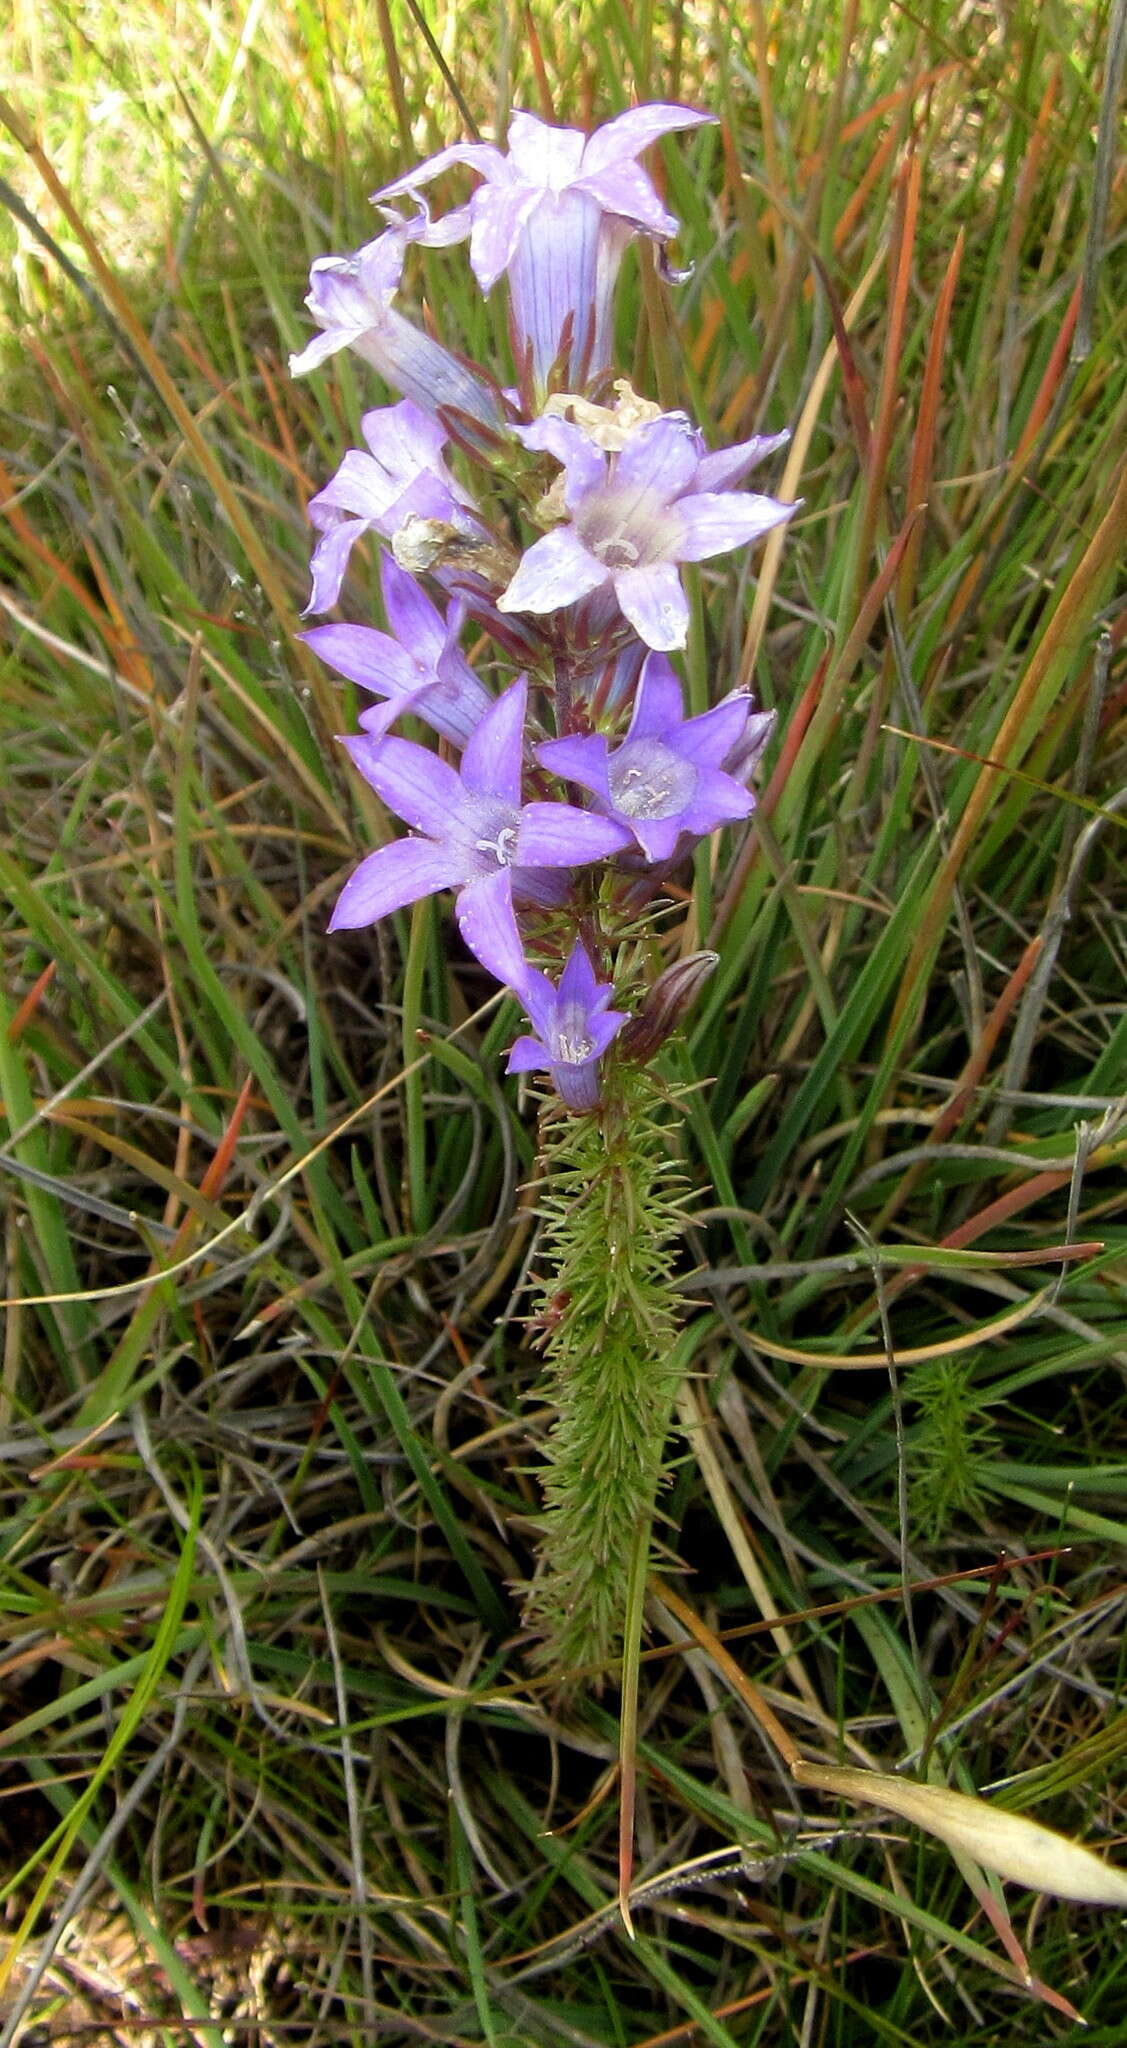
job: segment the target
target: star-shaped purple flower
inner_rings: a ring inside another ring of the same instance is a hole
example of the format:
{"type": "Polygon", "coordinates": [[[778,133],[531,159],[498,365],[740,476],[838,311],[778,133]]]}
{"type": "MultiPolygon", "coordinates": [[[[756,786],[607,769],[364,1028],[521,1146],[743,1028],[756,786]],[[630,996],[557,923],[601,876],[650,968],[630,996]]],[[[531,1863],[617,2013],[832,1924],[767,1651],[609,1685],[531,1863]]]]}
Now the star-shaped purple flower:
{"type": "Polygon", "coordinates": [[[563,499],[569,518],[530,547],[497,604],[502,611],[551,613],[609,584],[628,622],[652,649],[670,650],[685,645],[690,614],[677,566],[744,546],[790,518],[796,508],[772,498],[723,488],[782,438],[755,439],[715,454],[704,454],[702,439],[683,413],[669,413],[641,422],[618,437],[620,446],[601,446],[583,426],[549,412],[520,433],[527,446],[549,452],[564,465],[563,499]]]}
{"type": "Polygon", "coordinates": [[[515,1041],[509,1056],[507,1072],[547,1071],[560,1097],[570,1109],[581,1112],[595,1109],[599,1100],[599,1060],[628,1020],[628,1013],[610,1009],[614,986],[599,983],[584,946],[577,941],[563,970],[557,990],[547,976],[530,967],[516,990],[533,1024],[535,1035],[524,1034],[515,1041]]]}
{"type": "Polygon", "coordinates": [[[354,763],[389,808],[420,835],[396,840],[367,856],[346,883],[334,909],[329,930],[364,927],[429,894],[449,887],[457,892],[456,914],[465,942],[492,972],[512,963],[506,915],[511,922],[513,889],[531,900],[553,900],[552,878],[538,871],[579,867],[624,849],[631,835],[617,822],[562,802],[522,803],[523,735],[528,683],[522,675],[503,693],[476,727],[466,747],[459,772],[422,746],[396,738],[353,737],[343,741],[354,763]]]}
{"type": "Polygon", "coordinates": [[[699,125],[713,117],[682,106],[655,104],[633,108],[591,133],[552,126],[525,112],[515,112],[510,119],[507,156],[489,144],[453,144],[373,196],[376,201],[411,196],[455,164],[467,164],[484,179],[468,204],[435,225],[427,221],[418,232],[421,242],[470,237],[470,262],[482,291],[489,292],[503,272],[508,274],[515,351],[519,359],[530,355],[534,384],[542,390],[563,347],[568,344],[567,380],[572,387],[610,367],[612,291],[624,249],[639,232],[663,242],[678,233],[678,221],[666,211],[650,179],[635,160],[641,151],[666,133],[699,125]]]}
{"type": "Polygon", "coordinates": [[[754,727],[760,753],[774,724],[773,714],[753,714],[749,697],[736,694],[701,715],[684,719],[681,687],[665,656],[651,653],[641,674],[631,724],[622,743],[612,748],[603,735],[565,737],[544,743],[536,751],[541,763],[566,780],[592,791],[600,811],[629,830],[649,864],[669,863],[683,835],[698,840],[726,822],[750,815],[755,799],[721,764],[747,755],[749,728],[754,727]]]}
{"type": "MultiPolygon", "coordinates": [[[[421,225],[402,222],[350,256],[328,255],[314,261],[306,304],[321,331],[288,363],[292,377],[307,374],[345,346],[350,348],[376,369],[389,385],[436,419],[442,411],[471,419],[496,433],[504,427],[502,403],[487,382],[428,334],[411,324],[394,306],[408,244],[422,232],[421,225]]],[[[441,227],[429,229],[428,240],[440,239],[441,227]]]]}
{"type": "Polygon", "coordinates": [[[465,660],[458,643],[465,614],[464,604],[452,602],[444,619],[409,574],[386,554],[381,561],[381,581],[390,634],[359,625],[333,624],[315,627],[300,637],[336,671],[385,701],[361,713],[360,722],[366,733],[380,739],[397,718],[410,711],[461,750],[494,701],[465,660]]]}
{"type": "Polygon", "coordinates": [[[337,601],[353,544],[371,529],[390,540],[410,517],[445,522],[470,536],[479,537],[484,530],[473,516],[473,501],[447,467],[442,454],[446,439],[443,427],[407,398],[395,406],[368,411],[360,421],[369,452],[349,450],[331,481],[308,502],[308,517],[320,536],[311,559],[312,591],[304,615],[327,610],[337,601]]]}

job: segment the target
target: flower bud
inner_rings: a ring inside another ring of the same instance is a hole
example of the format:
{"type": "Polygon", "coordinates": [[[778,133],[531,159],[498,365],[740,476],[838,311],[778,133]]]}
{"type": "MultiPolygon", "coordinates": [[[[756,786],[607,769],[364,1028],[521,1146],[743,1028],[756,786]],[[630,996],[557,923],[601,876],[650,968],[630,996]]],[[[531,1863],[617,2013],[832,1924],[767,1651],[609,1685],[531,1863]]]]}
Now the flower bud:
{"type": "Polygon", "coordinates": [[[756,712],[752,709],[753,701],[750,692],[736,689],[730,692],[721,702],[726,703],[746,699],[748,715],[742,736],[721,763],[724,772],[745,785],[749,783],[772,737],[778,716],[774,711],[756,712]]]}
{"type": "Polygon", "coordinates": [[[675,1031],[718,964],[720,955],[711,951],[699,951],[676,961],[661,974],[647,994],[641,1009],[621,1033],[620,1048],[623,1056],[641,1063],[649,1060],[675,1031]]]}

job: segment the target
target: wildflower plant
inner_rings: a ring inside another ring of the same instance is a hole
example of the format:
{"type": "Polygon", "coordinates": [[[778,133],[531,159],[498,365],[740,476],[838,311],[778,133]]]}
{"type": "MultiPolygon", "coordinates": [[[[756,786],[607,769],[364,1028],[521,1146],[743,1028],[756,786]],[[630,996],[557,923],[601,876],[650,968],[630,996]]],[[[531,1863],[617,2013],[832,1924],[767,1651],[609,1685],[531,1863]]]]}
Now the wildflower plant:
{"type": "Polygon", "coordinates": [[[388,225],[357,254],[316,260],[307,304],[319,331],[290,364],[300,376],[346,347],[377,371],[398,400],[363,415],[364,450],[351,450],[308,508],[316,531],[309,615],[338,605],[353,546],[366,535],[381,541],[386,631],[352,621],[314,624],[304,637],[317,655],[375,699],[344,744],[355,768],[408,831],[362,858],[337,900],[330,928],[364,928],[429,895],[450,896],[464,944],[523,1007],[530,1026],[510,1047],[508,1072],[541,1076],[539,1329],[556,1417],[548,1442],[542,1546],[526,1609],[544,1658],[559,1673],[612,1658],[621,1640],[628,1594],[646,1554],[677,1384],[675,1258],[683,1211],[668,1140],[676,1096],[654,1063],[715,960],[692,951],[678,914],[678,873],[713,832],[746,825],[756,806],[750,784],[775,720],[722,680],[711,708],[690,716],[674,660],[690,634],[683,566],[748,549],[796,509],[744,486],[749,472],[783,445],[785,433],[712,449],[700,424],[613,378],[614,289],[626,247],[642,236],[664,253],[677,228],[638,158],[661,137],[709,119],[686,106],[639,106],[587,135],[514,114],[505,151],[480,142],[448,148],[374,195],[388,225]],[[495,367],[467,362],[395,304],[407,253],[464,242],[481,291],[506,283],[515,384],[503,390],[495,367]],[[466,202],[436,216],[429,189],[463,166],[479,180],[466,202]],[[492,645],[472,667],[461,644],[467,624],[492,645]],[[406,713],[430,731],[425,743],[393,730],[406,713]]]}

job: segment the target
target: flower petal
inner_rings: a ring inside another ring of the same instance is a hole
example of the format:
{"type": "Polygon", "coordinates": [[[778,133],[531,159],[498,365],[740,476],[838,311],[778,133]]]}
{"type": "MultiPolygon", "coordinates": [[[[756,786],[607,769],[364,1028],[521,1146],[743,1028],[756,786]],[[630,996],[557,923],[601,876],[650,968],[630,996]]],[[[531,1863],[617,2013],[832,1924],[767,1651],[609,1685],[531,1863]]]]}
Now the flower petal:
{"type": "Polygon", "coordinates": [[[609,802],[610,796],[608,777],[608,747],[606,739],[601,735],[571,736],[543,743],[535,749],[537,759],[554,774],[565,780],[574,782],[609,802]]]}
{"type": "Polygon", "coordinates": [[[798,506],[755,494],[722,492],[694,494],[682,497],[675,508],[684,525],[684,537],[678,548],[679,559],[686,561],[697,561],[746,545],[792,517],[798,506]]]}
{"type": "Polygon", "coordinates": [[[392,812],[439,843],[448,844],[451,815],[464,805],[462,782],[456,771],[426,747],[394,737],[376,741],[364,735],[344,738],[343,743],[355,766],[392,812]]]}
{"type": "Polygon", "coordinates": [[[602,486],[606,478],[607,458],[576,423],[554,414],[543,414],[528,427],[516,430],[524,445],[532,450],[549,452],[564,466],[566,474],[566,502],[571,510],[591,491],[602,486]]]}
{"type": "Polygon", "coordinates": [[[497,601],[499,611],[547,613],[577,601],[607,581],[609,571],[587,550],[571,527],[561,526],[541,538],[525,553],[512,580],[497,601]]]}
{"type": "Polygon", "coordinates": [[[538,970],[530,969],[524,986],[520,992],[522,1002],[531,1021],[538,1040],[542,1042],[545,1054],[545,1065],[551,1056],[548,1048],[554,1044],[554,1033],[558,1010],[558,1000],[556,988],[547,975],[538,970]]]}
{"type": "Polygon", "coordinates": [[[318,656],[341,675],[381,697],[399,697],[418,688],[424,679],[406,651],[389,636],[372,628],[342,623],[316,627],[299,636],[318,656]]]}
{"type": "Polygon", "coordinates": [[[516,844],[516,862],[523,866],[559,867],[584,865],[622,850],[630,844],[632,835],[623,827],[611,820],[566,804],[537,802],[525,806],[520,815],[516,844]]]}
{"type": "Polygon", "coordinates": [[[518,361],[530,355],[534,388],[542,394],[563,351],[563,379],[570,387],[588,382],[592,351],[603,346],[609,329],[610,303],[617,263],[604,245],[603,216],[598,203],[580,190],[540,192],[517,237],[508,271],[511,333],[518,361]]]}
{"type": "MultiPolygon", "coordinates": [[[[598,999],[599,986],[593,965],[582,942],[577,940],[565,965],[559,981],[558,993],[560,1004],[580,1004],[586,1013],[598,999]]],[[[607,1001],[614,991],[609,983],[604,989],[607,1001]]]]}
{"type": "Polygon", "coordinates": [[[695,480],[699,459],[696,436],[686,414],[676,412],[665,414],[638,427],[630,436],[617,458],[613,474],[616,490],[628,485],[656,495],[666,504],[679,497],[695,480]]]}
{"type": "MultiPolygon", "coordinates": [[[[369,522],[357,519],[334,520],[332,526],[327,526],[315,548],[310,563],[312,582],[311,594],[301,616],[307,616],[329,610],[337,601],[353,545],[360,536],[368,530],[369,522]]],[[[308,509],[312,515],[313,500],[308,509]]]]}
{"type": "Polygon", "coordinates": [[[524,225],[540,200],[540,191],[522,185],[497,183],[480,187],[471,206],[472,226],[470,245],[470,263],[475,278],[482,292],[487,294],[511,263],[524,225]]]}
{"type": "Polygon", "coordinates": [[[384,519],[389,508],[403,489],[403,481],[390,477],[384,466],[363,451],[348,450],[332,478],[309,503],[309,515],[315,524],[320,523],[318,515],[323,511],[349,514],[374,524],[384,519]]]}
{"type": "Polygon", "coordinates": [[[599,1065],[597,1057],[593,1056],[580,1064],[552,1063],[549,1069],[551,1079],[564,1105],[576,1114],[589,1113],[597,1108],[600,1098],[599,1065]]]}
{"type": "Polygon", "coordinates": [[[381,585],[387,619],[392,633],[419,668],[434,672],[447,644],[447,627],[440,613],[413,577],[397,563],[392,555],[386,553],[381,560],[381,585]]]}
{"type": "Polygon", "coordinates": [[[470,232],[472,201],[451,210],[436,220],[432,217],[426,200],[420,192],[411,194],[419,210],[415,216],[405,219],[396,208],[380,203],[380,210],[391,226],[404,228],[409,239],[425,248],[446,248],[465,240],[470,232]]]}
{"type": "MultiPolygon", "coordinates": [[[[630,1013],[601,1007],[605,997],[601,993],[589,1013],[589,1021],[595,1058],[602,1055],[630,1018],[630,1013]]],[[[607,999],[614,994],[609,988],[604,992],[607,999]]]]}
{"type": "Polygon", "coordinates": [[[455,908],[456,919],[467,947],[499,982],[519,992],[530,971],[523,949],[513,910],[511,871],[499,868],[495,873],[474,881],[459,891],[455,908]]]}
{"type": "Polygon", "coordinates": [[[538,190],[563,190],[579,173],[587,136],[581,131],[549,124],[526,111],[516,110],[510,118],[507,138],[511,173],[538,190]]]}
{"type": "Polygon", "coordinates": [[[650,178],[635,162],[624,162],[601,172],[586,175],[576,181],[573,189],[595,203],[605,217],[625,219],[636,230],[641,230],[662,241],[671,240],[678,232],[680,224],[677,218],[665,209],[650,178]]]}
{"type": "Polygon", "coordinates": [[[404,228],[391,228],[351,256],[331,255],[315,260],[310,272],[310,290],[304,303],[320,326],[361,328],[377,323],[391,302],[400,284],[409,233],[404,228]]]}
{"type": "Polygon", "coordinates": [[[692,802],[683,815],[681,821],[684,829],[703,836],[719,828],[722,824],[746,818],[756,808],[752,792],[721,771],[706,767],[700,769],[692,802]]]}
{"type": "Polygon", "coordinates": [[[677,752],[700,768],[719,768],[725,758],[740,742],[745,734],[751,701],[745,696],[726,699],[706,712],[685,721],[678,731],[675,743],[677,752]]]}
{"type": "Polygon", "coordinates": [[[689,619],[689,608],[675,563],[658,562],[644,567],[618,572],[614,578],[615,592],[622,611],[639,635],[651,648],[668,651],[686,645],[689,619]]]}
{"type": "Polygon", "coordinates": [[[364,734],[375,740],[382,740],[396,721],[408,711],[417,713],[417,706],[412,699],[405,700],[400,697],[394,697],[369,706],[359,713],[358,722],[364,734]]]}
{"type": "Polygon", "coordinates": [[[328,930],[363,928],[416,900],[457,883],[461,876],[456,860],[429,841],[406,836],[368,855],[349,879],[337,901],[328,930]]]}
{"type": "Polygon", "coordinates": [[[352,338],[352,331],[339,327],[314,335],[301,352],[290,354],[288,360],[289,375],[294,378],[308,374],[320,366],[323,362],[346,346],[352,338]]]}
{"type": "Polygon", "coordinates": [[[393,406],[371,409],[361,417],[361,429],[373,457],[384,471],[387,479],[385,487],[389,502],[422,476],[432,476],[448,494],[470,510],[474,501],[448,470],[443,454],[447,438],[444,428],[410,399],[406,398],[393,406]]]}
{"type": "Polygon", "coordinates": [[[538,1038],[525,1034],[517,1038],[510,1050],[506,1069],[506,1073],[521,1073],[546,1069],[549,1065],[550,1057],[546,1047],[538,1038]]]}
{"type": "Polygon", "coordinates": [[[631,822],[634,838],[646,861],[653,865],[664,865],[671,861],[675,848],[685,826],[684,812],[674,816],[660,819],[632,818],[631,822]]]}
{"type": "Polygon", "coordinates": [[[606,122],[588,137],[582,155],[582,174],[594,173],[635,158],[642,150],[667,133],[715,123],[717,117],[676,103],[652,103],[630,109],[606,122]]]}
{"type": "Polygon", "coordinates": [[[331,255],[314,260],[310,275],[310,290],[304,303],[323,332],[308,343],[304,351],[290,358],[290,374],[296,376],[308,372],[337,350],[377,331],[384,324],[401,276],[409,229],[394,227],[352,256],[331,255]]]}
{"type": "MultiPolygon", "coordinates": [[[[695,721],[684,721],[684,706],[681,685],[671,665],[663,654],[651,653],[645,661],[638,684],[634,710],[626,738],[632,740],[659,735],[695,721]]],[[[680,751],[680,731],[675,746],[680,751]]]]}
{"type": "Polygon", "coordinates": [[[433,181],[447,169],[457,164],[467,165],[487,178],[509,176],[504,157],[499,150],[488,144],[462,143],[446,147],[402,177],[379,189],[370,196],[373,203],[378,204],[386,199],[407,195],[412,197],[417,189],[433,181]]]}
{"type": "Polygon", "coordinates": [[[790,438],[788,430],[773,435],[755,436],[733,446],[706,454],[700,461],[695,481],[695,490],[703,492],[725,491],[738,482],[750,469],[787,444],[790,438]]]}
{"type": "Polygon", "coordinates": [[[480,721],[467,744],[461,766],[461,779],[466,789],[477,795],[493,797],[515,808],[520,805],[523,758],[523,733],[527,704],[527,678],[521,675],[511,684],[480,721]]]}

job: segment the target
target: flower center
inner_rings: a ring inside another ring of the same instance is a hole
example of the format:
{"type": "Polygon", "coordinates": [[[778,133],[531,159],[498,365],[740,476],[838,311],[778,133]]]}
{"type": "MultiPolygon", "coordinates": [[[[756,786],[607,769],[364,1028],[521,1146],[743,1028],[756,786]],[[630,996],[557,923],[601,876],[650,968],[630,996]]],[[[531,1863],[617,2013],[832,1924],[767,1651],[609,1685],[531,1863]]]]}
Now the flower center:
{"type": "Polygon", "coordinates": [[[552,1038],[553,1064],[576,1066],[581,1065],[593,1057],[595,1049],[583,1004],[573,1003],[561,1005],[557,1013],[552,1038]]]}
{"type": "Polygon", "coordinates": [[[560,1032],[557,1040],[559,1064],[578,1065],[590,1058],[593,1051],[593,1041],[585,1035],[560,1032]]]}
{"type": "Polygon", "coordinates": [[[464,807],[451,823],[451,836],[466,850],[468,873],[483,876],[515,864],[520,821],[520,813],[516,808],[495,797],[470,795],[464,807]]]}
{"type": "Polygon", "coordinates": [[[474,841],[475,850],[487,854],[493,854],[498,868],[512,865],[515,853],[517,837],[517,828],[511,825],[504,825],[498,829],[494,838],[479,838],[474,841]]]}
{"type": "Polygon", "coordinates": [[[611,571],[631,569],[674,558],[682,532],[680,521],[655,490],[633,486],[616,486],[613,482],[590,492],[575,511],[575,529],[586,548],[611,571]]]}
{"type": "Polygon", "coordinates": [[[625,816],[654,820],[674,816],[685,810],[691,801],[696,787],[697,777],[695,767],[660,741],[652,738],[629,741],[620,748],[609,764],[609,788],[614,808],[625,816]]]}
{"type": "Polygon", "coordinates": [[[614,535],[598,542],[593,551],[606,567],[612,570],[637,566],[639,555],[638,547],[624,535],[614,535]]]}

